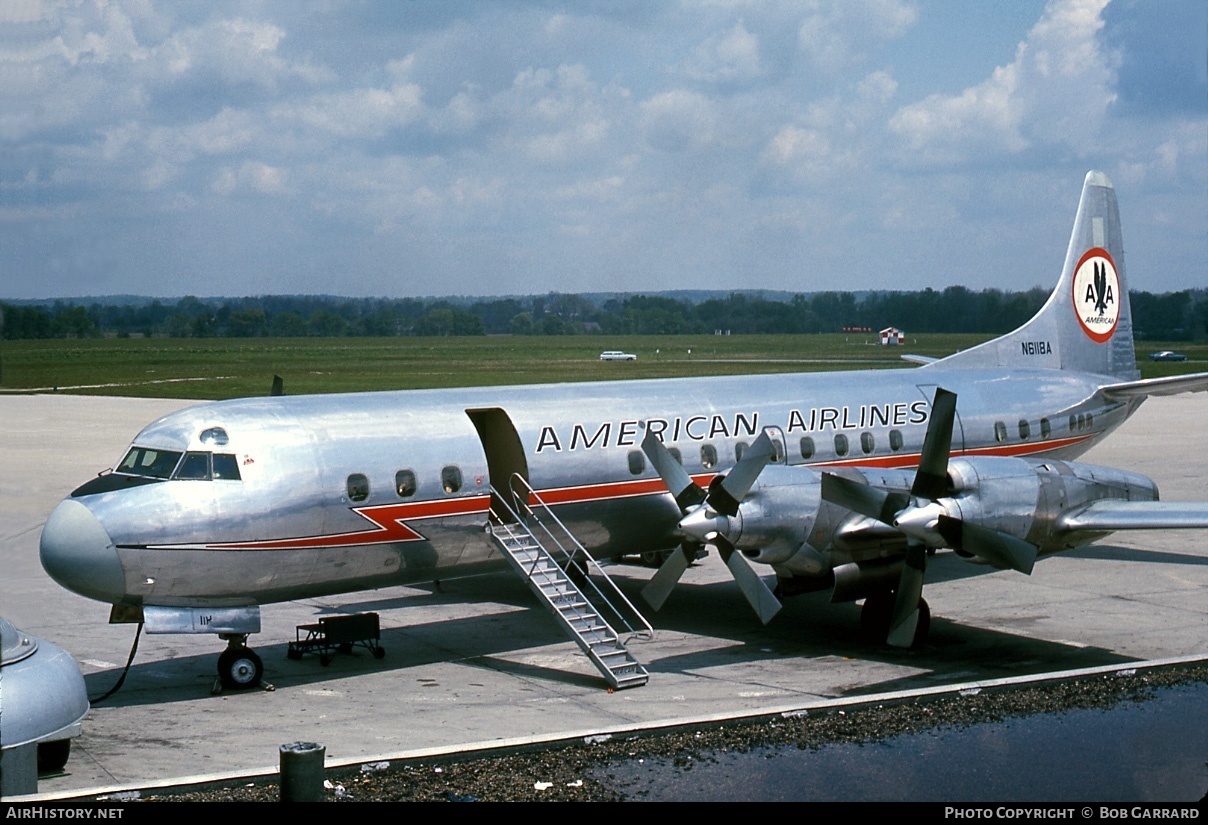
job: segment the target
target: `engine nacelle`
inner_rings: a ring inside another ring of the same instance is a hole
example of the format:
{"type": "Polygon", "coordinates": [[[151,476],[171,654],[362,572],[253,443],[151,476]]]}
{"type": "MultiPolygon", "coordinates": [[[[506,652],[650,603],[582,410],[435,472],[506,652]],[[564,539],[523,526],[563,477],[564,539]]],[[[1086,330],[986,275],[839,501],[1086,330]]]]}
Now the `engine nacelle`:
{"type": "MultiPolygon", "coordinates": [[[[1072,533],[1062,528],[1058,519],[1077,508],[1101,500],[1156,501],[1157,489],[1151,480],[1136,473],[1072,462],[1005,457],[974,456],[953,458],[948,463],[948,490],[934,501],[914,498],[891,521],[879,522],[821,498],[821,475],[809,467],[773,465],[766,466],[730,517],[704,506],[681,520],[680,531],[706,542],[713,533],[721,534],[752,561],[774,566],[782,576],[818,577],[844,564],[864,565],[872,560],[895,557],[904,547],[908,537],[934,548],[948,546],[938,523],[945,517],[1014,537],[1035,546],[1043,554],[1090,542],[1102,534],[1072,533]]],[[[916,471],[910,469],[847,468],[835,471],[846,478],[888,492],[909,495],[916,471]]],[[[839,578],[861,583],[850,590],[858,592],[883,582],[858,565],[839,578]]],[[[966,546],[964,555],[977,553],[966,546]]]]}
{"type": "Polygon", "coordinates": [[[731,518],[727,538],[749,558],[758,562],[771,565],[779,564],[791,558],[808,538],[822,503],[820,492],[820,476],[809,468],[772,465],[765,468],[741,503],[738,514],[731,518]]]}
{"type": "Polygon", "coordinates": [[[1014,536],[1037,546],[1042,552],[1063,549],[1091,541],[1093,536],[1081,535],[1075,542],[1056,525],[1063,514],[1089,503],[1102,500],[1153,501],[1159,497],[1156,485],[1147,477],[1126,471],[1092,465],[1054,460],[990,457],[952,459],[948,465],[954,496],[940,500],[951,517],[1014,536]]]}

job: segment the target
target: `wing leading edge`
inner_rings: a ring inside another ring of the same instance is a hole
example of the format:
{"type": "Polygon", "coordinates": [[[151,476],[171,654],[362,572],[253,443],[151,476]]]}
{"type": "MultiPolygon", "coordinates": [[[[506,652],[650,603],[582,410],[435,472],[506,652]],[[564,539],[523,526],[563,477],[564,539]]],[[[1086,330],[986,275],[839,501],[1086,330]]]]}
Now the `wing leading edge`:
{"type": "Polygon", "coordinates": [[[1112,532],[1124,530],[1186,529],[1208,529],[1208,502],[1158,502],[1110,500],[1099,500],[1063,514],[1056,521],[1059,529],[1068,533],[1091,532],[1112,532]]]}

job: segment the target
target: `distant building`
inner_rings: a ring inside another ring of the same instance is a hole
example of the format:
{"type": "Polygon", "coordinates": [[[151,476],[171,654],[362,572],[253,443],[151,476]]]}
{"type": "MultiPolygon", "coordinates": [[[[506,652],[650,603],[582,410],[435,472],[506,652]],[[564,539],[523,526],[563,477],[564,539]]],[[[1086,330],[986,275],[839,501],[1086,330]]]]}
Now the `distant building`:
{"type": "Polygon", "coordinates": [[[899,329],[891,327],[880,330],[880,342],[882,346],[897,345],[901,345],[905,343],[904,333],[899,329]]]}

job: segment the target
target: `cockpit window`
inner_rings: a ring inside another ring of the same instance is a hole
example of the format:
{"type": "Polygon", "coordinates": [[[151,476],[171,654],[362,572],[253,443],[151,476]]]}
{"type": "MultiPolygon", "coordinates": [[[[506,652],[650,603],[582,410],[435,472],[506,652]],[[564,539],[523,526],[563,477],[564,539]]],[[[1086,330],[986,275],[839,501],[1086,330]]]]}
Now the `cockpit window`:
{"type": "Polygon", "coordinates": [[[175,479],[198,480],[207,480],[211,479],[210,454],[206,452],[187,452],[179,467],[174,475],[175,479]]]}
{"type": "Polygon", "coordinates": [[[241,480],[238,462],[234,454],[227,454],[215,453],[212,458],[213,478],[217,480],[241,480]]]}
{"type": "Polygon", "coordinates": [[[186,453],[172,477],[178,480],[241,480],[236,456],[232,454],[211,453],[202,451],[191,451],[186,453]]]}
{"type": "Polygon", "coordinates": [[[134,446],[128,453],[115,471],[119,473],[150,478],[165,479],[169,478],[181,457],[181,452],[161,450],[134,446]]]}

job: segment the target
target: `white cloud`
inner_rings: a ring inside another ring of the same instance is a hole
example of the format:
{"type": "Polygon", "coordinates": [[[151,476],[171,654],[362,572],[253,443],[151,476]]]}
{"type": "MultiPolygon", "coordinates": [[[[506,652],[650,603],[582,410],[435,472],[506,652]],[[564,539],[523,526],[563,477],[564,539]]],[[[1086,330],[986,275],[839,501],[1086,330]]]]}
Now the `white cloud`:
{"type": "Polygon", "coordinates": [[[804,6],[807,11],[799,27],[797,37],[799,47],[815,68],[826,73],[837,73],[868,58],[869,52],[876,49],[883,42],[901,37],[916,23],[918,13],[913,4],[899,0],[848,0],[844,2],[828,2],[824,0],[812,0],[804,6]]]}
{"type": "Polygon", "coordinates": [[[641,104],[641,130],[647,144],[660,151],[674,153],[698,149],[709,144],[714,140],[718,116],[714,103],[700,93],[679,89],[658,94],[641,104]]]}
{"type": "Polygon", "coordinates": [[[151,73],[147,80],[166,82],[184,75],[203,73],[221,78],[225,83],[250,83],[265,88],[272,88],[283,79],[295,77],[314,84],[332,78],[330,71],[301,60],[289,60],[278,54],[278,48],[286,36],[285,31],[272,23],[235,18],[208,22],[204,25],[179,31],[154,47],[151,73]]]}
{"type": "Polygon", "coordinates": [[[1086,151],[1097,140],[1102,122],[1115,97],[1113,59],[1097,38],[1103,24],[1100,14],[1109,0],[1051,0],[1042,17],[1016,49],[1015,58],[1009,65],[997,67],[988,79],[955,95],[933,95],[900,109],[889,122],[890,129],[904,140],[909,151],[935,161],[957,161],[992,153],[1016,153],[1036,145],[1063,145],[1086,151]]]}
{"type": "Polygon", "coordinates": [[[239,190],[244,190],[264,194],[280,194],[286,192],[287,174],[285,170],[262,163],[246,161],[236,169],[229,167],[222,168],[211,185],[211,190],[219,195],[228,196],[239,190]]]}
{"type": "Polygon", "coordinates": [[[389,130],[407,126],[424,116],[422,89],[415,83],[403,83],[389,88],[360,88],[334,93],[317,94],[301,101],[280,105],[271,110],[273,119],[288,125],[299,126],[346,138],[377,138],[389,130]]]}
{"type": "Polygon", "coordinates": [[[726,31],[712,36],[698,46],[684,68],[684,74],[689,78],[711,82],[738,82],[756,79],[763,74],[760,58],[759,38],[747,30],[742,20],[726,31]]]}

